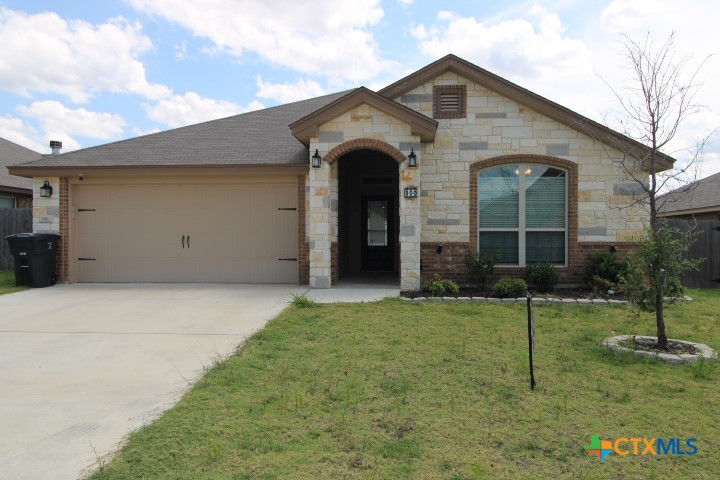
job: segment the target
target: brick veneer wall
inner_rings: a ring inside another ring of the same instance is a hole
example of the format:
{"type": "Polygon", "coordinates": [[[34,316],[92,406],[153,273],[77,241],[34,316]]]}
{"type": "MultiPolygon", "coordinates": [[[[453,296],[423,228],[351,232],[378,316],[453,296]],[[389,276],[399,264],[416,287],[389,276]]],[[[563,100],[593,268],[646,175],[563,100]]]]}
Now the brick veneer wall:
{"type": "Polygon", "coordinates": [[[57,270],[57,279],[58,283],[67,283],[69,280],[69,212],[68,208],[69,202],[69,186],[67,177],[60,177],[60,187],[59,198],[60,202],[59,209],[59,234],[61,237],[56,266],[57,270]]]}
{"type": "Polygon", "coordinates": [[[339,246],[338,242],[331,242],[331,285],[336,285],[339,279],[339,246]]]}
{"type": "Polygon", "coordinates": [[[16,197],[16,202],[17,208],[32,209],[33,205],[33,201],[31,196],[20,196],[16,197]]]}
{"type": "MultiPolygon", "coordinates": [[[[421,247],[421,254],[422,262],[421,279],[423,283],[432,278],[434,274],[438,274],[441,278],[452,280],[462,286],[468,286],[467,268],[462,261],[463,254],[470,250],[470,245],[463,242],[448,242],[444,243],[432,242],[422,242],[421,247]],[[441,254],[436,253],[439,245],[444,246],[441,254]]],[[[623,258],[635,248],[635,244],[631,242],[578,242],[576,250],[575,262],[570,267],[557,267],[561,277],[561,284],[568,286],[585,286],[584,266],[590,261],[591,257],[600,252],[609,250],[614,246],[618,255],[623,258]]],[[[495,267],[495,280],[502,278],[524,278],[525,268],[519,267],[500,267],[495,267]]]]}
{"type": "Polygon", "coordinates": [[[297,200],[298,244],[297,258],[298,260],[298,285],[309,285],[309,246],[307,241],[306,228],[306,174],[298,175],[297,190],[297,200]]]}
{"type": "Polygon", "coordinates": [[[471,249],[467,242],[421,242],[421,282],[424,282],[432,278],[434,274],[438,274],[443,279],[449,279],[461,285],[466,285],[468,282],[467,270],[462,260],[462,256],[471,249]],[[442,246],[442,253],[437,252],[439,246],[442,246]]]}

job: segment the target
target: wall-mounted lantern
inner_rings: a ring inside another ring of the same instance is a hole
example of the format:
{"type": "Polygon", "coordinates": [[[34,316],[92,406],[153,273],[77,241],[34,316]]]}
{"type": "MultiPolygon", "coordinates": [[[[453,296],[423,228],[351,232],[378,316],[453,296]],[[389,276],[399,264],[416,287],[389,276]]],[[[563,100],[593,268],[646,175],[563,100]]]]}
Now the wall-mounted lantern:
{"type": "Polygon", "coordinates": [[[40,197],[46,198],[51,197],[52,193],[52,188],[50,185],[48,180],[45,180],[43,185],[40,188],[40,197]]]}
{"type": "Polygon", "coordinates": [[[417,166],[417,157],[415,153],[414,155],[414,149],[411,149],[411,152],[408,157],[408,166],[414,168],[418,167],[417,166]]]}
{"type": "Polygon", "coordinates": [[[316,149],[315,153],[311,158],[311,166],[314,168],[320,168],[321,164],[321,158],[319,154],[318,149],[316,149]]]}

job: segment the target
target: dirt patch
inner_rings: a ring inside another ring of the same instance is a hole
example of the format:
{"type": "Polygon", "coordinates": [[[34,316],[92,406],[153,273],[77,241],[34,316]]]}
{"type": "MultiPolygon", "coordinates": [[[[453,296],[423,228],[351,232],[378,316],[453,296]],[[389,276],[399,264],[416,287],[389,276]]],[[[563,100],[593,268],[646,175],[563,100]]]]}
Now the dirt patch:
{"type": "Polygon", "coordinates": [[[653,338],[636,337],[632,337],[627,340],[619,342],[618,345],[635,350],[662,353],[668,353],[677,355],[684,354],[691,354],[693,355],[697,353],[697,349],[694,345],[684,342],[672,340],[668,340],[668,349],[661,349],[657,347],[657,340],[653,338]]]}

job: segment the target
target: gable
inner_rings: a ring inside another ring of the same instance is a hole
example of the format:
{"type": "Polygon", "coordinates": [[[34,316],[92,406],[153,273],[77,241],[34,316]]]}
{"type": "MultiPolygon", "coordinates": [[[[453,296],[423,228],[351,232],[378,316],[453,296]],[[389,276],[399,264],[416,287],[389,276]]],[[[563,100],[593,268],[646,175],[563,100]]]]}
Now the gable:
{"type": "MultiPolygon", "coordinates": [[[[395,99],[399,98],[421,85],[428,83],[448,72],[461,76],[487,89],[546,116],[594,139],[602,143],[622,150],[637,158],[646,158],[649,151],[648,147],[624,135],[526,89],[458,57],[451,54],[404,78],[378,91],[380,95],[395,99]]],[[[663,170],[671,168],[675,160],[670,156],[659,153],[659,164],[663,170]]]]}
{"type": "Polygon", "coordinates": [[[321,126],[329,123],[361,106],[374,109],[385,114],[394,119],[408,125],[412,134],[420,137],[423,142],[430,142],[434,140],[438,122],[427,116],[369,90],[362,87],[311,114],[291,124],[290,128],[293,135],[305,145],[309,145],[310,139],[320,135],[321,126]]]}

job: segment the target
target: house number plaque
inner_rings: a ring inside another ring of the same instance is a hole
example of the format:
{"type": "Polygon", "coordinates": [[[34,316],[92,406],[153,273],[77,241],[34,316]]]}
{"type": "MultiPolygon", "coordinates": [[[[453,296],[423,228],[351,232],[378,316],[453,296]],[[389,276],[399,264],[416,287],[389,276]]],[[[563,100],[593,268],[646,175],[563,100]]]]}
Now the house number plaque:
{"type": "Polygon", "coordinates": [[[417,198],[418,194],[418,188],[415,186],[409,186],[404,188],[404,197],[407,198],[417,198]]]}

